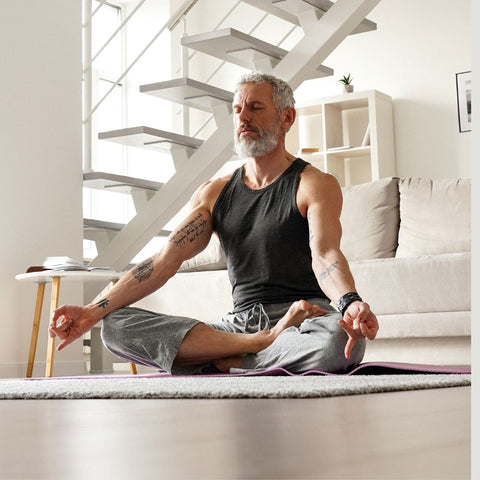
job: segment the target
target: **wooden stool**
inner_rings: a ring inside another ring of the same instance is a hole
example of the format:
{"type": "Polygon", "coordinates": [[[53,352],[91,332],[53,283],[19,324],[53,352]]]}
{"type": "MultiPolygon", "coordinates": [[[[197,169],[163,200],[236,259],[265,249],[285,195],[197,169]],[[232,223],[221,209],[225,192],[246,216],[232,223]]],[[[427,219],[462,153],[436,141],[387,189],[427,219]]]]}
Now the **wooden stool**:
{"type": "MultiPolygon", "coordinates": [[[[15,278],[20,281],[27,281],[38,284],[37,289],[36,304],[34,314],[28,359],[26,377],[32,377],[38,338],[38,337],[46,284],[51,282],[52,286],[50,304],[50,319],[53,314],[53,311],[58,308],[61,279],[82,281],[107,280],[116,283],[120,276],[118,273],[110,271],[45,271],[28,273],[17,275],[15,278]]],[[[45,377],[51,377],[53,372],[53,366],[55,347],[55,338],[48,337],[45,377]]],[[[130,362],[130,370],[132,374],[137,374],[136,364],[130,362]]]]}

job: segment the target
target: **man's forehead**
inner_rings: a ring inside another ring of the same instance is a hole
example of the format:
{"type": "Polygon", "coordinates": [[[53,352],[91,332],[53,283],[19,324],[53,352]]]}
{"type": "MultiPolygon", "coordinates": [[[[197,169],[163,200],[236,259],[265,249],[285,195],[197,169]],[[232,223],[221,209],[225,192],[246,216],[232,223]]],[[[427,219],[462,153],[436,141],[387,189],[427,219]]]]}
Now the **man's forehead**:
{"type": "Polygon", "coordinates": [[[264,103],[269,102],[273,102],[273,88],[269,82],[255,83],[252,82],[239,85],[235,93],[234,98],[234,103],[245,100],[249,102],[260,101],[264,103]]]}

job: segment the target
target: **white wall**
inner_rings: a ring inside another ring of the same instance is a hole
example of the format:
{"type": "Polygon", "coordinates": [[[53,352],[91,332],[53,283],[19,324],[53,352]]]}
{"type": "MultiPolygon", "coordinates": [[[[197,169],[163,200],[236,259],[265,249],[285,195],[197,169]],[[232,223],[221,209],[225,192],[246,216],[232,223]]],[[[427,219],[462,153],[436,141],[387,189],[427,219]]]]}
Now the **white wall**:
{"type": "MultiPolygon", "coordinates": [[[[0,376],[24,376],[28,352],[36,286],[17,282],[14,276],[25,271],[28,266],[41,264],[46,256],[67,255],[82,260],[82,224],[81,89],[81,0],[2,0],[0,7],[0,53],[1,63],[0,86],[0,160],[2,175],[0,202],[2,210],[2,231],[0,235],[0,253],[2,257],[0,276],[1,331],[0,340],[0,376]]],[[[56,355],[54,373],[78,373],[82,370],[81,343],[76,344],[56,355]]],[[[50,287],[47,288],[37,354],[38,363],[44,365],[46,348],[50,287]]],[[[60,288],[60,302],[83,302],[82,287],[77,284],[60,288]]],[[[42,375],[45,367],[35,370],[36,374],[42,375]]]]}
{"type": "MultiPolygon", "coordinates": [[[[348,37],[323,63],[334,69],[334,76],[305,82],[295,91],[298,102],[343,93],[338,79],[347,73],[353,74],[355,91],[376,89],[392,96],[394,104],[394,122],[396,149],[397,175],[439,178],[471,175],[471,133],[459,133],[457,115],[455,73],[471,70],[471,4],[470,0],[398,0],[382,0],[367,17],[377,23],[377,31],[348,37]]],[[[211,30],[215,24],[234,3],[233,1],[203,0],[194,7],[188,21],[190,34],[211,30]]],[[[247,32],[261,16],[261,12],[253,7],[241,4],[237,13],[222,24],[220,28],[229,26],[247,32]]],[[[202,54],[195,57],[192,66],[192,78],[204,81],[220,62],[202,54]]],[[[269,28],[260,27],[252,35],[275,44],[282,38],[284,31],[282,22],[268,20],[269,28]]],[[[223,67],[212,79],[212,84],[231,89],[241,69],[223,67]]],[[[288,49],[290,38],[282,47],[288,49]]]]}
{"type": "MultiPolygon", "coordinates": [[[[24,285],[14,280],[14,276],[49,255],[67,255],[80,259],[82,254],[81,155],[81,0],[2,0],[0,20],[0,49],[2,64],[0,79],[0,156],[3,183],[0,192],[3,226],[0,242],[3,258],[0,276],[0,299],[2,307],[0,346],[0,376],[20,376],[24,374],[34,305],[34,285],[24,285]]],[[[458,0],[453,4],[446,0],[382,0],[369,17],[378,23],[378,31],[348,38],[324,63],[336,70],[335,77],[306,83],[296,91],[298,99],[338,93],[337,77],[352,72],[356,90],[376,88],[393,96],[398,176],[470,176],[471,133],[458,133],[456,105],[455,73],[471,69],[471,14],[469,0],[458,0]]],[[[75,373],[81,358],[81,346],[78,342],[56,356],[56,372],[75,373]]],[[[62,286],[61,302],[83,303],[80,285],[62,286]]],[[[37,357],[41,363],[44,359],[48,315],[44,313],[37,357]]],[[[227,89],[225,77],[220,71],[214,83],[227,89]]],[[[43,310],[49,310],[47,298],[43,310]]],[[[204,81],[201,75],[192,76],[204,81]]]]}
{"type": "MultiPolygon", "coordinates": [[[[472,176],[475,187],[472,191],[472,218],[473,222],[472,235],[472,291],[477,292],[480,285],[480,190],[477,185],[480,178],[480,163],[476,160],[472,165],[472,176]]],[[[480,88],[480,31],[478,27],[480,16],[480,3],[476,0],[472,0],[472,21],[474,25],[472,39],[472,58],[473,87],[477,93],[480,88]]],[[[480,323],[472,320],[472,361],[473,367],[472,390],[472,405],[479,405],[480,399],[480,323]]],[[[479,409],[475,407],[472,411],[472,452],[478,452],[480,448],[480,431],[478,427],[480,418],[479,409]]],[[[472,159],[480,159],[480,136],[476,133],[472,138],[472,159]]],[[[480,299],[478,295],[472,295],[472,319],[477,319],[480,313],[480,299]]],[[[480,459],[476,454],[472,460],[471,478],[480,478],[480,459]]],[[[480,112],[480,95],[473,95],[473,111],[480,112]]],[[[476,114],[473,118],[473,128],[478,132],[480,124],[480,116],[476,114]]]]}
{"type": "Polygon", "coordinates": [[[337,80],[345,74],[352,73],[356,91],[375,89],[390,95],[393,99],[397,173],[401,177],[414,176],[435,178],[465,176],[471,176],[471,133],[459,133],[457,115],[455,73],[471,70],[471,6],[469,0],[457,0],[453,3],[447,0],[382,0],[372,11],[368,18],[377,23],[377,31],[348,37],[323,63],[336,71],[334,77],[306,82],[296,92],[298,100],[341,93],[341,85],[337,80]]]}

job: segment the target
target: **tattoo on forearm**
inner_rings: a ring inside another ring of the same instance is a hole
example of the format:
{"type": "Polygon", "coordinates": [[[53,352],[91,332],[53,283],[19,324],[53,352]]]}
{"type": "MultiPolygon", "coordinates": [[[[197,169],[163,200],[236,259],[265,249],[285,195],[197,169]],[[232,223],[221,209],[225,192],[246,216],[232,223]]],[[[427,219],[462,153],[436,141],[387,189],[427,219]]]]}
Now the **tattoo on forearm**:
{"type": "Polygon", "coordinates": [[[133,273],[134,277],[141,283],[142,281],[146,280],[150,277],[153,272],[154,269],[153,265],[153,261],[150,257],[136,266],[133,273]]]}
{"type": "Polygon", "coordinates": [[[107,305],[109,304],[109,300],[106,298],[97,303],[96,305],[100,308],[106,309],[107,305]]]}
{"type": "Polygon", "coordinates": [[[328,267],[322,272],[320,273],[318,277],[318,281],[321,282],[330,275],[332,271],[334,271],[337,267],[339,263],[340,262],[336,261],[328,267]]]}
{"type": "Polygon", "coordinates": [[[309,211],[307,213],[307,219],[309,227],[309,240],[310,244],[311,244],[314,238],[313,229],[311,226],[310,221],[311,223],[311,215],[309,211]]]}
{"type": "Polygon", "coordinates": [[[191,221],[171,236],[169,240],[172,243],[176,246],[181,246],[187,243],[191,243],[192,242],[205,232],[205,228],[207,224],[207,220],[204,219],[202,214],[200,213],[191,221]]]}

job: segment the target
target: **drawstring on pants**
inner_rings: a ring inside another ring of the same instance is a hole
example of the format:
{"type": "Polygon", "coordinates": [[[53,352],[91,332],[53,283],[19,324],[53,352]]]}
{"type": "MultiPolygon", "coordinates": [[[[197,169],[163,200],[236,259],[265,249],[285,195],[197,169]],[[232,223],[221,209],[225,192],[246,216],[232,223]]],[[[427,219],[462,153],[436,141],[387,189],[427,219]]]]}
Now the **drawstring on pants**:
{"type": "Polygon", "coordinates": [[[245,323],[245,332],[252,333],[259,332],[257,331],[267,330],[271,328],[270,320],[261,303],[257,303],[250,309],[246,312],[248,316],[247,317],[245,323]]]}

